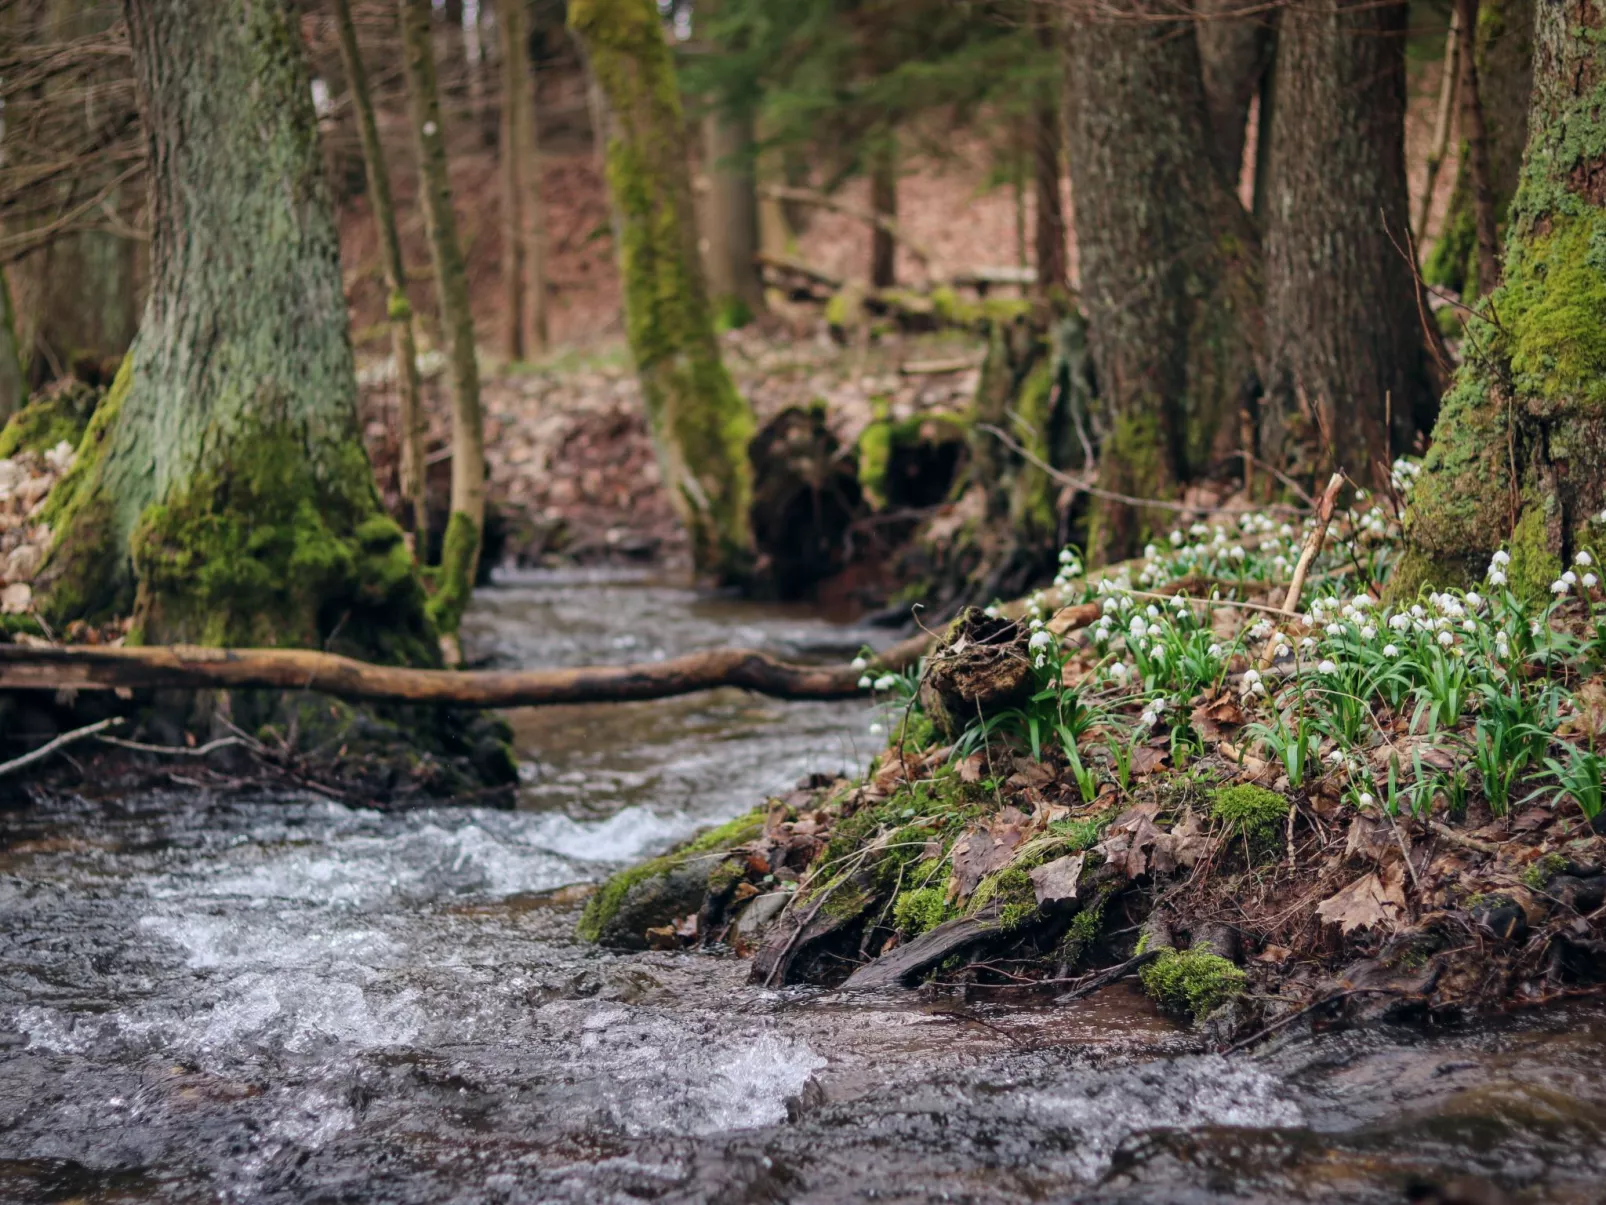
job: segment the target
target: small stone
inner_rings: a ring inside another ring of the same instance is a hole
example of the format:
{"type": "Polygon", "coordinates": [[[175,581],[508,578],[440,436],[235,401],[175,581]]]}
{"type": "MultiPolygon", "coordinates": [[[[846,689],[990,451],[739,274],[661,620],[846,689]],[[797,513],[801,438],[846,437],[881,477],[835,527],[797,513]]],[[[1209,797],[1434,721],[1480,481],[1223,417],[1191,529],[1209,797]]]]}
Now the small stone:
{"type": "Polygon", "coordinates": [[[3,572],[0,576],[9,582],[18,583],[31,582],[44,558],[44,550],[41,545],[28,543],[20,545],[12,551],[6,559],[3,572]]]}
{"type": "Polygon", "coordinates": [[[14,582],[0,590],[0,613],[15,614],[26,613],[32,606],[32,593],[31,586],[24,582],[14,582]]]}

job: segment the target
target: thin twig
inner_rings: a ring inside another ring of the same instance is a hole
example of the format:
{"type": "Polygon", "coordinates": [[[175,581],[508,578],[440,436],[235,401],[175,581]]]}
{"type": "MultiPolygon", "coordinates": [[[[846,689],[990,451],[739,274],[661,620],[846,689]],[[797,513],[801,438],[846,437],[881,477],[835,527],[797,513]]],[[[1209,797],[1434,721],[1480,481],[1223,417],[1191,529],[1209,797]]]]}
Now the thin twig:
{"type": "Polygon", "coordinates": [[[0,764],[0,777],[24,769],[29,766],[47,759],[58,750],[124,722],[124,718],[119,716],[105,719],[79,729],[59,735],[39,748],[12,760],[0,764]]]}
{"type": "Polygon", "coordinates": [[[194,757],[203,757],[221,748],[247,745],[247,741],[235,736],[227,736],[219,738],[198,747],[172,746],[151,744],[103,735],[99,735],[95,738],[102,743],[134,751],[167,756],[194,757]]]}
{"type": "Polygon", "coordinates": [[[1143,952],[1114,967],[1098,973],[1086,980],[1082,986],[1075,988],[1056,997],[1055,1003],[1064,1003],[1080,999],[1134,972],[1155,959],[1163,952],[1161,948],[1155,948],[1143,952]]]}

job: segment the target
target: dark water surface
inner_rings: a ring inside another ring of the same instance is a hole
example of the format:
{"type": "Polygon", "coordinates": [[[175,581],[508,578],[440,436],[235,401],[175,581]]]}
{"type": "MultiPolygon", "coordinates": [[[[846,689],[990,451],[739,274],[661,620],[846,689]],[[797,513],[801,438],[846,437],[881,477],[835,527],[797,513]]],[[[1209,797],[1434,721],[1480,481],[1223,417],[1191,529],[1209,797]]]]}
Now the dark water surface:
{"type": "MultiPolygon", "coordinates": [[[[1326,1034],[1255,1056],[1208,1056],[1124,987],[1064,1009],[749,988],[744,963],[702,954],[609,955],[572,943],[573,886],[748,806],[806,773],[856,767],[868,751],[862,704],[787,705],[720,693],[651,705],[534,710],[514,717],[529,771],[521,811],[447,810],[372,815],[308,797],[241,802],[163,793],[0,816],[0,1201],[350,1202],[1321,1201],[1441,1201],[1594,1202],[1606,1199],[1606,1012],[1583,1008],[1435,1035],[1385,1029],[1326,1034]]],[[[797,612],[708,603],[672,586],[571,575],[515,580],[483,595],[465,633],[474,655],[525,665],[640,660],[736,642],[803,656],[850,653],[864,637],[797,612]]]]}

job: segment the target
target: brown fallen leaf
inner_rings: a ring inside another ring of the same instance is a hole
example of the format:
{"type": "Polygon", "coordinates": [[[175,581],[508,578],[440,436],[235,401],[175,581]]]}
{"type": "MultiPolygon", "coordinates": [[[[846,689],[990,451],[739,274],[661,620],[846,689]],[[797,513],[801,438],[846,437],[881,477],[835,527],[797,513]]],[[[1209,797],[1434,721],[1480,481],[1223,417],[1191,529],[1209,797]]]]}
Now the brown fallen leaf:
{"type": "Polygon", "coordinates": [[[1316,912],[1323,920],[1338,924],[1344,934],[1363,928],[1381,929],[1392,926],[1404,913],[1406,906],[1403,884],[1405,871],[1403,862],[1397,862],[1363,876],[1317,906],[1316,912]]]}
{"type": "Polygon", "coordinates": [[[1196,732],[1207,741],[1218,740],[1234,731],[1244,723],[1243,712],[1232,692],[1224,691],[1213,699],[1206,700],[1194,708],[1190,714],[1190,721],[1196,732]]]}
{"type": "Polygon", "coordinates": [[[957,772],[962,783],[973,784],[981,781],[987,776],[988,770],[987,763],[984,753],[975,753],[961,760],[957,765],[957,772]]]}
{"type": "Polygon", "coordinates": [[[1103,841],[1094,848],[1105,857],[1108,863],[1119,868],[1130,878],[1137,878],[1148,871],[1147,851],[1163,833],[1153,821],[1161,806],[1156,801],[1137,805],[1118,816],[1111,824],[1103,841]]]}
{"type": "Polygon", "coordinates": [[[1155,839],[1152,860],[1152,868],[1155,874],[1171,874],[1179,867],[1191,868],[1209,851],[1211,840],[1190,807],[1181,820],[1168,832],[1163,833],[1155,839]]]}
{"type": "Polygon", "coordinates": [[[1169,755],[1168,750],[1145,744],[1138,746],[1133,752],[1131,771],[1132,777],[1142,777],[1153,773],[1163,766],[1169,755]]]}
{"type": "Polygon", "coordinates": [[[1284,962],[1291,957],[1293,952],[1290,948],[1269,942],[1260,954],[1255,957],[1254,961],[1275,965],[1284,962]]]}
{"type": "Polygon", "coordinates": [[[1077,887],[1086,859],[1086,853],[1058,858],[1028,872],[1034,886],[1036,900],[1040,905],[1062,901],[1073,900],[1077,897],[1077,887]]]}

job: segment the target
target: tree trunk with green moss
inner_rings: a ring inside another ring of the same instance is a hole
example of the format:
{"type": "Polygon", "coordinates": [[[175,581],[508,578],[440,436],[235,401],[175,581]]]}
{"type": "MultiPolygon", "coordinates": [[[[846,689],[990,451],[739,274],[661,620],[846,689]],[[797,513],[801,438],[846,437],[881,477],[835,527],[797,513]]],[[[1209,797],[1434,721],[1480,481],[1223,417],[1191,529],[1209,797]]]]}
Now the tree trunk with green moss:
{"type": "MultiPolygon", "coordinates": [[[[1497,224],[1504,225],[1510,201],[1517,188],[1527,137],[1527,125],[1533,80],[1534,52],[1534,0],[1479,0],[1476,34],[1476,70],[1489,161],[1489,182],[1497,224]]],[[[1474,191],[1468,156],[1463,151],[1442,229],[1422,272],[1430,283],[1454,290],[1470,298],[1481,294],[1476,267],[1477,235],[1474,191]]]]}
{"type": "Polygon", "coordinates": [[[58,628],[68,620],[133,612],[133,638],[145,642],[328,647],[383,660],[428,664],[436,655],[420,588],[399,527],[383,512],[361,439],[337,241],[299,33],[283,0],[127,0],[130,34],[152,167],[150,200],[152,287],[140,333],[80,445],[77,462],[49,498],[46,517],[56,536],[37,586],[42,613],[58,628]]]}
{"type": "Polygon", "coordinates": [[[1577,548],[1606,536],[1600,513],[1606,502],[1606,36],[1606,5],[1600,0],[1560,0],[1540,6],[1534,30],[1535,56],[1528,145],[1509,217],[1502,282],[1468,325],[1467,354],[1444,408],[1407,514],[1407,556],[1396,577],[1396,590],[1414,591],[1420,583],[1463,584],[1481,577],[1491,552],[1503,542],[1511,543],[1510,586],[1522,594],[1542,597],[1577,548]]]}
{"type": "Polygon", "coordinates": [[[388,294],[387,310],[400,395],[400,474],[402,495],[411,506],[416,553],[422,557],[428,538],[428,518],[424,472],[424,446],[427,422],[422,406],[413,313],[406,291],[406,274],[397,225],[389,172],[348,0],[335,0],[335,13],[342,60],[358,122],[369,196],[375,222],[388,294]]]}
{"type": "MultiPolygon", "coordinates": [[[[1107,491],[1137,498],[1167,498],[1238,445],[1238,414],[1255,381],[1254,350],[1260,303],[1253,230],[1245,213],[1213,165],[1212,139],[1193,27],[1157,0],[1134,0],[1120,15],[1083,14],[1069,32],[1069,154],[1083,300],[1090,328],[1090,343],[1107,430],[1100,454],[1099,484],[1107,491]]],[[[1088,553],[1095,563],[1122,559],[1138,551],[1170,514],[1109,499],[1096,500],[1088,536],[1088,553]]]]}
{"type": "Polygon", "coordinates": [[[1359,482],[1386,481],[1393,450],[1406,447],[1418,429],[1430,427],[1435,403],[1408,245],[1409,220],[1404,151],[1406,13],[1404,6],[1355,0],[1315,0],[1283,11],[1278,35],[1265,240],[1267,391],[1261,422],[1261,453],[1274,462],[1326,475],[1327,468],[1342,468],[1359,482]]]}
{"type": "Polygon", "coordinates": [[[721,359],[698,250],[681,101],[670,53],[653,0],[573,0],[569,8],[570,27],[581,42],[607,107],[606,172],[614,210],[628,334],[665,483],[689,534],[695,567],[703,576],[734,581],[746,575],[753,557],[749,509],[752,488],[748,448],[755,427],[751,409],[732,384],[721,359]]]}
{"type": "Polygon", "coordinates": [[[429,613],[442,633],[455,633],[472,594],[477,572],[484,524],[486,476],[482,409],[474,327],[466,270],[454,212],[433,47],[430,34],[431,0],[397,0],[414,136],[420,174],[420,195],[435,275],[452,395],[452,463],[450,513],[429,613]]]}

